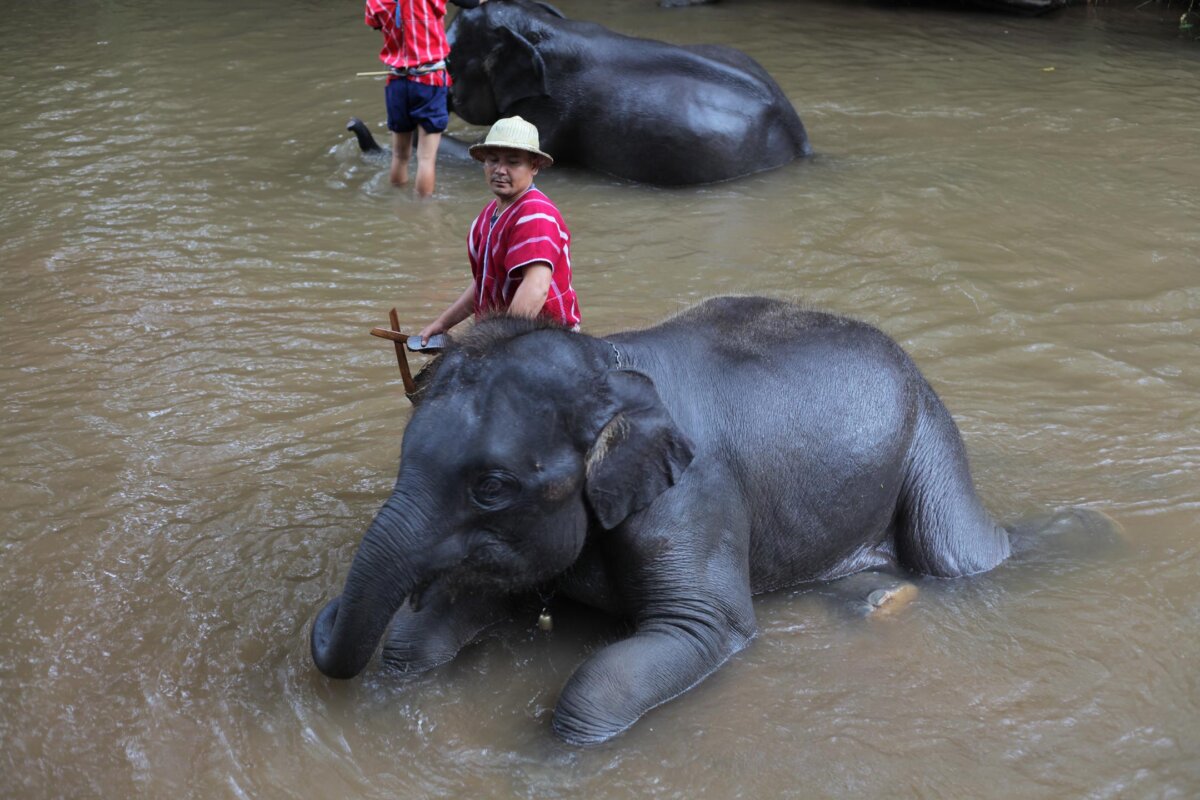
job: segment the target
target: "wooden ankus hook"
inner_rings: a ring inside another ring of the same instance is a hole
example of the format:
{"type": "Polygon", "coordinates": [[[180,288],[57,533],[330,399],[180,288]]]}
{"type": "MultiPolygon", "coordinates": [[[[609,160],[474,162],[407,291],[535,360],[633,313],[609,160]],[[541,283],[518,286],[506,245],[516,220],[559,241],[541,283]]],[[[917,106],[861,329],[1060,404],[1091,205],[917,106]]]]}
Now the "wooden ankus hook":
{"type": "Polygon", "coordinates": [[[391,328],[387,329],[376,327],[371,329],[370,333],[375,336],[391,340],[394,345],[398,362],[398,366],[402,377],[406,396],[411,401],[416,388],[409,366],[405,350],[405,344],[409,337],[400,331],[397,309],[393,307],[389,313],[391,328]]]}

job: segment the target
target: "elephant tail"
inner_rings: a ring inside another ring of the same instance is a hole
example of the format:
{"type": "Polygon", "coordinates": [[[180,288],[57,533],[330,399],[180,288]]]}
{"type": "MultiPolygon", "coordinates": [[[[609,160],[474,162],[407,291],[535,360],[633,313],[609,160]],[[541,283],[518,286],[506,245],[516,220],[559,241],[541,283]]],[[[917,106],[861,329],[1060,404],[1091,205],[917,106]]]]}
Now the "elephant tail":
{"type": "Polygon", "coordinates": [[[956,425],[947,410],[928,383],[921,379],[920,398],[915,432],[907,457],[896,522],[896,549],[898,558],[904,566],[917,572],[938,577],[957,577],[988,571],[1010,557],[1008,533],[992,519],[978,498],[970,472],[966,452],[956,425]]]}

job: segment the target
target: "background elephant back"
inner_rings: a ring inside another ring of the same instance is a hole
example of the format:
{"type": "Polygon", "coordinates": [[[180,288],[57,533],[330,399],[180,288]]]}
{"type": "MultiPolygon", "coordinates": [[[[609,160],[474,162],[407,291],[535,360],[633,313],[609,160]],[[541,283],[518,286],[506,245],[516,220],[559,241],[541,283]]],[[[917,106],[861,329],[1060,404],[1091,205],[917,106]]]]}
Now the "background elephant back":
{"type": "MultiPolygon", "coordinates": [[[[556,17],[534,3],[508,3],[502,8],[463,12],[455,22],[456,93],[465,98],[495,97],[495,116],[521,115],[538,126],[544,148],[561,164],[581,166],[630,180],[661,185],[683,185],[716,182],[776,167],[811,153],[806,131],[795,109],[765,69],[746,54],[720,45],[681,46],[619,34],[595,23],[556,17]]],[[[477,104],[455,101],[464,113],[477,104]]],[[[468,118],[472,122],[485,125],[494,119],[468,118]]]]}

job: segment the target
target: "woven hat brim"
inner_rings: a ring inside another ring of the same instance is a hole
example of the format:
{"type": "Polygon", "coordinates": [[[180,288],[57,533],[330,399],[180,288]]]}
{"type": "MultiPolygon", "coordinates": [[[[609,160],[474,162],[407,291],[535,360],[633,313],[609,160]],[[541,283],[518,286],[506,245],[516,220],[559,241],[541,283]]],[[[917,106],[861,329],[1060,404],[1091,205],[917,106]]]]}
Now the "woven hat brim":
{"type": "Polygon", "coordinates": [[[470,146],[468,150],[471,156],[477,160],[482,161],[484,151],[495,149],[501,149],[518,150],[531,153],[545,159],[548,165],[555,163],[553,157],[546,153],[522,143],[502,141],[486,141],[470,146]]]}

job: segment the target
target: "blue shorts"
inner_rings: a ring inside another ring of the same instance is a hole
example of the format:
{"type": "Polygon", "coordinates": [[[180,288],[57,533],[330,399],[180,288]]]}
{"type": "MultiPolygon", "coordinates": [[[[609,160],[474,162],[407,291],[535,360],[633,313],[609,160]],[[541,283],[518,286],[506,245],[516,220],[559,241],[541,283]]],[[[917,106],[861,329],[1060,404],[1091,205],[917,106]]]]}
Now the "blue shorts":
{"type": "Polygon", "coordinates": [[[390,131],[404,133],[413,131],[419,123],[427,133],[440,133],[446,130],[449,120],[447,105],[447,87],[427,85],[402,78],[392,78],[386,85],[387,126],[390,131]]]}

